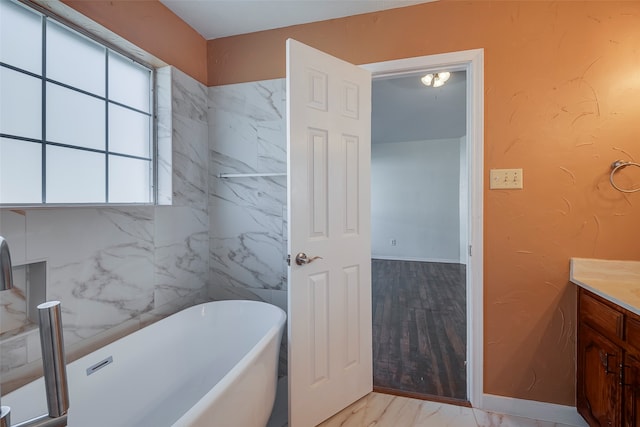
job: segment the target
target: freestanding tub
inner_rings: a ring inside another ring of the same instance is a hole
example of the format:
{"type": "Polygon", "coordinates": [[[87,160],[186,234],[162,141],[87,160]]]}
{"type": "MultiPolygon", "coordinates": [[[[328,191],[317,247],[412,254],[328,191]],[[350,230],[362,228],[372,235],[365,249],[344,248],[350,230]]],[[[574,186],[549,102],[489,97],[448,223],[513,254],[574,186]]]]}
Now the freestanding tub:
{"type": "MultiPolygon", "coordinates": [[[[68,427],[160,427],[165,426],[264,427],[268,421],[275,398],[279,349],[286,316],[278,307],[265,303],[249,301],[217,301],[203,304],[186,309],[118,340],[67,365],[70,399],[68,427]],[[87,371],[90,367],[104,363],[89,375],[87,371]]],[[[1,404],[11,406],[13,424],[47,413],[43,378],[3,396],[1,404]]]]}

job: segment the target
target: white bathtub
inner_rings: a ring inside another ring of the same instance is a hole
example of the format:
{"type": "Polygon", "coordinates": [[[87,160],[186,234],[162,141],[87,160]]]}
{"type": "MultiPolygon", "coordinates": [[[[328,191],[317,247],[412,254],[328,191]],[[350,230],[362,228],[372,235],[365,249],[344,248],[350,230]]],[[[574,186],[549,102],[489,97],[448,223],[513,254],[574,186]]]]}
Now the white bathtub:
{"type": "MultiPolygon", "coordinates": [[[[69,427],[158,427],[167,426],[264,427],[269,419],[276,392],[278,355],[286,314],[280,309],[270,304],[248,301],[220,301],[203,304],[186,309],[110,344],[68,365],[67,370],[70,391],[69,427]],[[86,369],[110,357],[114,361],[88,375],[86,369]]],[[[2,404],[11,406],[13,424],[47,413],[42,378],[2,397],[2,404]]]]}

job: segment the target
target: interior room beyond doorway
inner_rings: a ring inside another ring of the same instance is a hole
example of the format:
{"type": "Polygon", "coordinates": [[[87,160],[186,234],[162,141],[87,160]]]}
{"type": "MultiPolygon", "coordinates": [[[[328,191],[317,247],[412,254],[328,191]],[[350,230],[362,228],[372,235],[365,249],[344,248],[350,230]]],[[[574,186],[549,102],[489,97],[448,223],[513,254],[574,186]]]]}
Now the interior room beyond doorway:
{"type": "Polygon", "coordinates": [[[466,71],[455,71],[445,85],[436,88],[425,86],[420,79],[424,73],[377,79],[373,81],[372,104],[372,262],[374,386],[378,390],[428,398],[467,400],[466,356],[467,352],[466,273],[468,238],[467,140],[466,129],[466,71]]]}

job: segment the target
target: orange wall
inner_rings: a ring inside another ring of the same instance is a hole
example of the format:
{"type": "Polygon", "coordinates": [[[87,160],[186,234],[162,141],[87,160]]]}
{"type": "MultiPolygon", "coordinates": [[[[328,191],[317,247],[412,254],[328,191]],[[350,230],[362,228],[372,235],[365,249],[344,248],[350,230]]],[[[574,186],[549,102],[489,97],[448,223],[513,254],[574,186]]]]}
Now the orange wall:
{"type": "MultiPolygon", "coordinates": [[[[588,1],[584,2],[446,1],[210,41],[208,42],[209,86],[285,76],[285,38],[290,37],[357,64],[476,48],[485,48],[485,183],[490,168],[524,168],[524,190],[485,190],[485,245],[484,249],[485,321],[485,389],[487,393],[570,405],[574,404],[576,316],[575,287],[568,282],[570,256],[640,260],[640,194],[622,195],[608,184],[609,164],[617,159],[640,161],[640,1],[588,1]]],[[[640,173],[635,175],[635,183],[640,184],[640,173]]]]}
{"type": "Polygon", "coordinates": [[[134,1],[76,0],[61,0],[67,5],[88,17],[165,62],[176,67],[202,83],[207,84],[207,60],[206,56],[207,44],[206,40],[177,16],[157,0],[134,1]]]}

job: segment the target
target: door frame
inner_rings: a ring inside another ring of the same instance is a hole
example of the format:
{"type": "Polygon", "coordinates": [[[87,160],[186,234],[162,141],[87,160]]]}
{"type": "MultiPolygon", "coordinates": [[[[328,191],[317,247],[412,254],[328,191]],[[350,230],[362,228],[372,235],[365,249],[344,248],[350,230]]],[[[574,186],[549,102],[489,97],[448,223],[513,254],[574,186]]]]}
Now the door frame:
{"type": "Polygon", "coordinates": [[[372,73],[372,79],[435,71],[445,68],[449,71],[466,71],[467,81],[467,92],[466,113],[467,133],[466,137],[468,200],[467,230],[469,253],[466,271],[467,349],[467,398],[474,408],[483,408],[483,238],[483,200],[484,178],[484,49],[467,50],[360,65],[372,73]]]}

